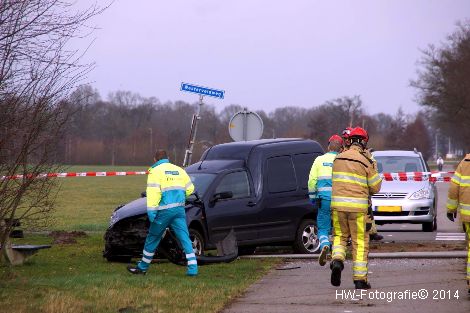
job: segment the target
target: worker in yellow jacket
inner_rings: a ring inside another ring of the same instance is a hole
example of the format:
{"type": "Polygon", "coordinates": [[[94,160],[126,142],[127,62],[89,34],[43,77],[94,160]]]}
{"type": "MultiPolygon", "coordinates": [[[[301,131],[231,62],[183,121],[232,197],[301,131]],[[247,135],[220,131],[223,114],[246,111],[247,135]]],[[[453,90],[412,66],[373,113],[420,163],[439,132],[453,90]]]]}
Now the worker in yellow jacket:
{"type": "Polygon", "coordinates": [[[368,140],[368,134],[364,129],[357,127],[350,132],[351,148],[336,157],[333,165],[331,206],[334,231],[334,238],[332,250],[331,275],[331,282],[333,286],[341,286],[341,272],[344,267],[344,262],[346,255],[347,238],[351,237],[353,249],[353,279],[356,289],[367,289],[372,288],[367,280],[368,268],[369,235],[366,229],[367,212],[369,205],[369,197],[380,190],[382,180],[370,159],[364,153],[368,140]]]}
{"type": "Polygon", "coordinates": [[[463,223],[467,238],[467,251],[468,255],[467,259],[466,276],[467,280],[468,292],[470,295],[470,154],[467,154],[463,160],[459,164],[451,181],[448,193],[447,205],[447,216],[449,220],[454,221],[457,215],[457,211],[459,211],[460,219],[463,223]]]}
{"type": "Polygon", "coordinates": [[[146,273],[153,258],[154,254],[167,227],[172,229],[181,244],[186,255],[187,263],[187,270],[186,274],[189,276],[196,276],[198,272],[196,257],[192,246],[186,221],[185,208],[185,199],[194,192],[194,186],[185,170],[177,166],[170,163],[165,150],[157,150],[154,159],[155,163],[149,170],[146,193],[147,195],[147,213],[150,224],[149,230],[144,247],[142,259],[138,263],[136,267],[129,266],[127,270],[133,274],[144,274],[146,273]]]}
{"type": "Polygon", "coordinates": [[[330,247],[329,237],[331,229],[331,211],[330,207],[332,184],[332,169],[334,160],[338,153],[342,151],[343,141],[339,135],[334,135],[329,138],[328,148],[328,152],[325,154],[316,158],[311,168],[308,183],[309,196],[312,204],[318,208],[317,215],[317,225],[320,244],[320,252],[319,263],[322,267],[326,264],[326,260],[330,247]]]}

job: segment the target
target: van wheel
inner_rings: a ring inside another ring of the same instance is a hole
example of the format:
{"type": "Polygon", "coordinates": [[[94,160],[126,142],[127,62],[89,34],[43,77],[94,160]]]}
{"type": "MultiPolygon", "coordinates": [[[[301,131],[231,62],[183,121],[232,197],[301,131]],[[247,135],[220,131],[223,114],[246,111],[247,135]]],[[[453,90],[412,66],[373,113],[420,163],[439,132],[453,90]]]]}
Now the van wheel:
{"type": "Polygon", "coordinates": [[[205,243],[203,235],[197,230],[195,229],[189,229],[189,235],[192,245],[195,254],[198,255],[204,255],[205,243]]]}
{"type": "Polygon", "coordinates": [[[296,238],[293,246],[295,253],[306,254],[310,254],[314,253],[318,251],[320,245],[318,235],[318,230],[316,225],[314,221],[310,219],[304,219],[300,224],[297,230],[296,234],[296,238]]]}

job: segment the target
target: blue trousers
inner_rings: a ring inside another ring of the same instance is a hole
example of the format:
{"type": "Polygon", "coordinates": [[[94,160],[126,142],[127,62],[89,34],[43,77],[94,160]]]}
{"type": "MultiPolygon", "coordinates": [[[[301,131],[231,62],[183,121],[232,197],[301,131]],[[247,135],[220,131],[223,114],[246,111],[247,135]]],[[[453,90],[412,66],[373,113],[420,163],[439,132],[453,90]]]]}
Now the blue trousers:
{"type": "Polygon", "coordinates": [[[331,207],[330,209],[331,200],[323,199],[320,198],[316,201],[320,201],[320,205],[318,209],[317,217],[317,221],[318,233],[320,244],[320,250],[325,246],[330,246],[329,237],[331,230],[331,207]]]}
{"type": "Polygon", "coordinates": [[[186,255],[186,259],[188,260],[188,274],[193,275],[197,274],[197,261],[193,249],[191,241],[189,237],[189,233],[186,221],[185,211],[184,207],[177,207],[158,211],[155,220],[151,223],[144,247],[142,260],[136,266],[143,271],[147,270],[151,262],[165,230],[168,226],[174,232],[182,247],[186,255]]]}

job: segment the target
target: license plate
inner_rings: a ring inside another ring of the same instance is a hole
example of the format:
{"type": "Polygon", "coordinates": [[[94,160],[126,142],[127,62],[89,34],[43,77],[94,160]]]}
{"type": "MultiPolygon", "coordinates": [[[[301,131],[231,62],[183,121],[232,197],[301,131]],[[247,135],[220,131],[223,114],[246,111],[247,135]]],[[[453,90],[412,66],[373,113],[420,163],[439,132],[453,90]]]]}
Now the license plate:
{"type": "Polygon", "coordinates": [[[377,212],[400,212],[402,211],[402,207],[400,206],[377,206],[377,212]]]}

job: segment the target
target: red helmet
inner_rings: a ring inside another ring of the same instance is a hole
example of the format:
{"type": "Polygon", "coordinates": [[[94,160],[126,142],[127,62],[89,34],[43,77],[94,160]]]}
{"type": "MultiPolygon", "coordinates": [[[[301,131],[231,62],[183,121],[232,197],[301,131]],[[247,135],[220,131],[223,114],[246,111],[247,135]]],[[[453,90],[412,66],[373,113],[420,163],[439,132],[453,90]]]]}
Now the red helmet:
{"type": "Polygon", "coordinates": [[[335,141],[341,144],[341,145],[343,144],[343,140],[339,135],[335,134],[333,135],[329,138],[328,143],[333,142],[331,141],[335,141]]]}
{"type": "Polygon", "coordinates": [[[346,139],[347,138],[349,138],[350,134],[350,132],[354,129],[350,127],[346,127],[342,132],[342,137],[346,139]]]}
{"type": "Polygon", "coordinates": [[[369,138],[369,137],[367,133],[363,128],[359,127],[354,127],[356,128],[352,129],[349,135],[351,137],[359,137],[367,142],[369,138]]]}

